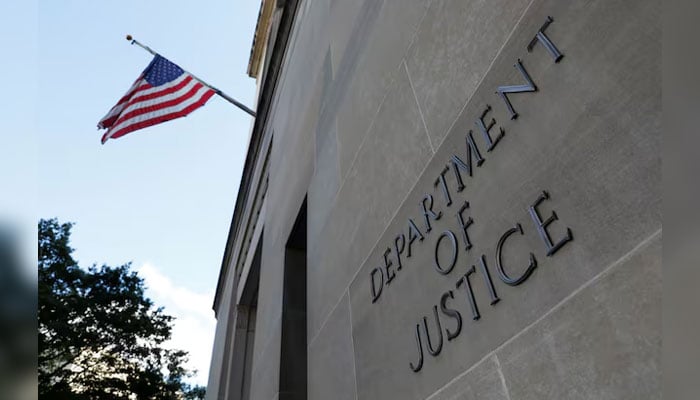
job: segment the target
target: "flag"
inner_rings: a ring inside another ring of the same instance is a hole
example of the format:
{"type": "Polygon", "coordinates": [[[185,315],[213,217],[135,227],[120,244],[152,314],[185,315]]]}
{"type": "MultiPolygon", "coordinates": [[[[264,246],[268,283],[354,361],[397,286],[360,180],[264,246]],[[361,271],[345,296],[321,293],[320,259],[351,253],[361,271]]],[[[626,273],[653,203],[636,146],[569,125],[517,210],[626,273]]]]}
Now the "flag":
{"type": "Polygon", "coordinates": [[[134,131],[187,115],[205,104],[216,92],[173,63],[157,54],[151,62],[127,92],[111,110],[98,122],[98,129],[108,129],[102,137],[102,145],[110,138],[115,139],[134,131]]]}

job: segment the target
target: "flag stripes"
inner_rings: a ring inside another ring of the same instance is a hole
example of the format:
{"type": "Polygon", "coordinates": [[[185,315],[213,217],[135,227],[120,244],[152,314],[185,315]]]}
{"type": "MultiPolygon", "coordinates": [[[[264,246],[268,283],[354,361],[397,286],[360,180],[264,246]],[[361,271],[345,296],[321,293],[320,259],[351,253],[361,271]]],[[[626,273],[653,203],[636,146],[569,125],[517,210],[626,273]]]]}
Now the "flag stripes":
{"type": "Polygon", "coordinates": [[[129,90],[98,124],[98,128],[109,129],[102,137],[103,144],[110,138],[115,139],[134,131],[173,119],[185,116],[205,104],[216,92],[174,64],[157,55],[144,72],[134,83],[129,90]]]}
{"type": "MultiPolygon", "coordinates": [[[[115,139],[134,131],[140,129],[173,119],[185,116],[191,112],[204,105],[208,99],[216,93],[198,82],[197,86],[180,96],[162,103],[153,105],[142,105],[142,108],[134,110],[132,114],[122,118],[118,119],[114,126],[108,132],[103,135],[102,143],[111,138],[115,139]]],[[[184,89],[167,96],[168,97],[178,96],[184,89]]]]}
{"type": "Polygon", "coordinates": [[[133,95],[137,91],[142,90],[141,88],[144,86],[143,75],[141,75],[127,92],[119,101],[107,114],[107,115],[100,120],[98,124],[98,129],[105,129],[111,127],[118,117],[120,112],[124,109],[125,105],[123,104],[128,101],[133,95]]]}

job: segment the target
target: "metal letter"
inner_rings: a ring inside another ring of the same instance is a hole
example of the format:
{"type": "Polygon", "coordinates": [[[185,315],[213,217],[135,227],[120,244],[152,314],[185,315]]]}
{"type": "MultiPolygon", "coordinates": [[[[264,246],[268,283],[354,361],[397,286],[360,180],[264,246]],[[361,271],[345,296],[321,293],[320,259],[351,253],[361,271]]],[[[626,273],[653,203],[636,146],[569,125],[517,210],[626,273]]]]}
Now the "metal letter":
{"type": "Polygon", "coordinates": [[[514,109],[509,99],[506,94],[509,93],[536,92],[537,88],[527,72],[524,68],[520,59],[518,59],[515,65],[527,83],[523,85],[499,86],[497,89],[497,93],[505,103],[511,115],[511,119],[515,119],[518,117],[518,113],[514,109]]]}
{"type": "Polygon", "coordinates": [[[454,299],[454,295],[451,289],[442,295],[440,304],[441,306],[441,310],[444,314],[453,318],[457,321],[457,326],[454,332],[450,332],[450,330],[446,328],[445,330],[446,332],[448,341],[450,341],[457,337],[460,333],[462,328],[462,318],[460,313],[455,309],[449,308],[446,304],[448,297],[454,299]]]}
{"type": "Polygon", "coordinates": [[[423,361],[423,351],[422,344],[420,336],[420,325],[416,324],[415,338],[417,344],[419,357],[417,365],[415,365],[411,362],[409,362],[410,367],[414,373],[416,373],[422,369],[423,361]]]}
{"type": "Polygon", "coordinates": [[[437,271],[441,274],[445,275],[449,274],[454,267],[456,263],[458,253],[457,248],[457,242],[454,233],[449,230],[445,230],[447,231],[442,232],[438,239],[436,243],[435,250],[435,267],[437,271]],[[441,241],[444,237],[449,237],[452,244],[452,256],[451,261],[449,265],[446,269],[441,267],[438,255],[441,241]]]}
{"type": "Polygon", "coordinates": [[[469,278],[471,274],[475,273],[475,268],[476,267],[472,266],[467,272],[457,283],[457,289],[463,284],[465,285],[467,291],[469,303],[470,305],[474,321],[480,319],[480,314],[475,299],[469,278]]]}
{"type": "Polygon", "coordinates": [[[468,227],[473,224],[473,220],[470,216],[465,222],[463,218],[463,213],[469,206],[469,202],[466,200],[456,215],[458,220],[465,243],[465,250],[468,251],[472,246],[469,236],[467,232],[468,227]]]}
{"type": "Polygon", "coordinates": [[[571,230],[567,227],[567,232],[565,236],[555,244],[553,244],[546,229],[548,225],[559,219],[555,211],[553,209],[551,216],[544,221],[542,221],[537,209],[540,203],[546,199],[549,199],[549,195],[547,191],[542,191],[541,195],[538,198],[529,208],[528,210],[541,238],[545,244],[547,256],[551,256],[555,253],[565,244],[573,239],[571,230]]]}
{"type": "Polygon", "coordinates": [[[482,254],[480,258],[480,269],[482,273],[484,280],[489,292],[491,299],[491,305],[493,305],[500,301],[500,299],[497,294],[487,266],[486,263],[485,255],[482,254]]]}
{"type": "MultiPolygon", "coordinates": [[[[465,186],[462,177],[460,173],[460,169],[467,171],[470,177],[472,176],[472,154],[476,159],[476,163],[477,167],[482,165],[484,161],[474,140],[470,129],[465,139],[467,145],[466,149],[467,151],[467,161],[466,163],[456,155],[452,155],[451,160],[452,168],[456,178],[458,185],[457,191],[460,192],[464,190],[465,186]]],[[[486,132],[488,139],[487,141],[490,143],[490,136],[488,136],[488,132],[486,132]]],[[[480,126],[477,120],[477,124],[481,128],[483,125],[483,119],[480,126]]],[[[495,123],[494,119],[488,129],[495,123]]],[[[486,130],[485,125],[483,130],[486,130]]]]}
{"type": "Polygon", "coordinates": [[[445,173],[449,170],[449,166],[445,166],[445,167],[436,180],[434,184],[434,186],[438,186],[439,183],[441,185],[441,189],[445,198],[446,202],[446,206],[450,206],[452,204],[452,200],[450,195],[449,190],[447,187],[445,177],[445,173]]]}
{"type": "Polygon", "coordinates": [[[395,272],[389,268],[393,266],[393,262],[389,259],[387,257],[391,252],[391,248],[387,248],[383,254],[385,271],[386,271],[386,278],[387,278],[386,282],[387,286],[393,280],[395,276],[395,272]]]}
{"type": "Polygon", "coordinates": [[[439,339],[438,344],[436,349],[434,349],[430,337],[429,329],[428,329],[426,317],[423,317],[423,323],[426,335],[426,340],[429,353],[434,356],[437,356],[441,351],[443,343],[442,329],[438,312],[437,306],[433,306],[434,314],[437,326],[437,330],[439,339]]]}
{"type": "Polygon", "coordinates": [[[499,134],[495,139],[492,139],[489,132],[493,127],[496,123],[494,118],[491,119],[488,126],[485,124],[484,119],[487,113],[491,111],[491,106],[487,105],[485,109],[479,118],[475,122],[477,126],[480,130],[488,146],[487,148],[487,152],[490,152],[497,144],[504,135],[504,131],[502,127],[499,127],[499,134]]]}
{"type": "Polygon", "coordinates": [[[402,268],[402,263],[400,254],[404,251],[405,247],[405,237],[403,233],[399,233],[401,234],[397,235],[394,241],[394,248],[396,252],[396,256],[398,265],[397,270],[401,270],[402,268]],[[399,250],[399,247],[399,238],[401,242],[401,246],[399,250]]]}
{"type": "Polygon", "coordinates": [[[498,243],[496,253],[496,266],[501,280],[505,283],[511,286],[517,286],[526,280],[531,274],[537,266],[536,259],[533,253],[530,253],[529,265],[523,274],[517,278],[511,278],[505,271],[502,264],[502,247],[508,237],[514,233],[519,231],[522,236],[524,234],[521,226],[518,222],[515,227],[510,229],[503,234],[498,243]]]}
{"type": "Polygon", "coordinates": [[[557,48],[544,32],[549,25],[553,22],[553,18],[550,16],[548,16],[545,22],[542,26],[538,31],[535,37],[530,42],[527,47],[528,52],[532,52],[535,45],[538,41],[542,43],[553,58],[555,63],[557,63],[564,57],[557,48]]]}
{"type": "Polygon", "coordinates": [[[439,220],[442,216],[442,212],[440,210],[437,214],[432,210],[433,202],[433,198],[431,194],[426,194],[421,203],[422,208],[424,217],[426,224],[426,232],[430,232],[432,229],[429,218],[431,217],[435,220],[439,220]],[[429,206],[426,206],[426,200],[430,201],[429,202],[429,206]]]}
{"type": "Polygon", "coordinates": [[[422,242],[425,238],[418,228],[413,220],[409,218],[408,223],[409,227],[408,236],[408,242],[407,257],[411,257],[411,247],[413,243],[417,238],[422,242]]]}
{"type": "Polygon", "coordinates": [[[372,303],[375,303],[380,296],[383,289],[384,281],[384,276],[382,268],[374,268],[371,272],[370,277],[371,285],[372,303]],[[380,283],[378,292],[375,286],[375,281],[374,276],[378,271],[380,275],[380,283]]]}

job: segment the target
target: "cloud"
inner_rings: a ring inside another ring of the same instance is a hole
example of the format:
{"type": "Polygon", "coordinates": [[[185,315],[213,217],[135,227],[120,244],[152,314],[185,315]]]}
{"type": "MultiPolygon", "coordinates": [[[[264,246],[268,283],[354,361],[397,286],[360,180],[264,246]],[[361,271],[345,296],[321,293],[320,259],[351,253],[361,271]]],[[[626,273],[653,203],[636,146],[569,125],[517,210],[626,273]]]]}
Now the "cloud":
{"type": "Polygon", "coordinates": [[[185,350],[189,353],[189,362],[186,364],[188,368],[197,370],[197,374],[191,382],[206,386],[215,332],[216,322],[211,306],[214,295],[213,291],[206,293],[198,293],[183,286],[175,285],[173,281],[154,266],[146,262],[138,270],[139,276],[144,279],[147,288],[146,293],[148,297],[152,299],[157,307],[163,306],[166,314],[175,317],[171,340],[166,343],[168,347],[185,350]]]}

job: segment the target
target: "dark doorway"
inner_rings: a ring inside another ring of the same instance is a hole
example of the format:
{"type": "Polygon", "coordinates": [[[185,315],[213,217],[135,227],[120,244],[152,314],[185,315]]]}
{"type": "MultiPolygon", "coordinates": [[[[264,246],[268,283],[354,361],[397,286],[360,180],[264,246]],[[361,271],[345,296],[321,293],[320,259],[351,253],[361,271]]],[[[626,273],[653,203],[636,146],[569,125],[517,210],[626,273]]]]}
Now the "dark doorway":
{"type": "Polygon", "coordinates": [[[285,253],[282,320],[279,400],[305,400],[307,396],[307,339],[306,316],[306,267],[307,223],[306,200],[304,200],[286,244],[285,253]]]}
{"type": "Polygon", "coordinates": [[[253,367],[253,348],[255,340],[255,325],[257,308],[262,245],[262,235],[260,236],[251,265],[239,303],[236,309],[234,344],[231,356],[231,373],[226,390],[227,398],[245,400],[250,399],[250,386],[253,367]]]}

